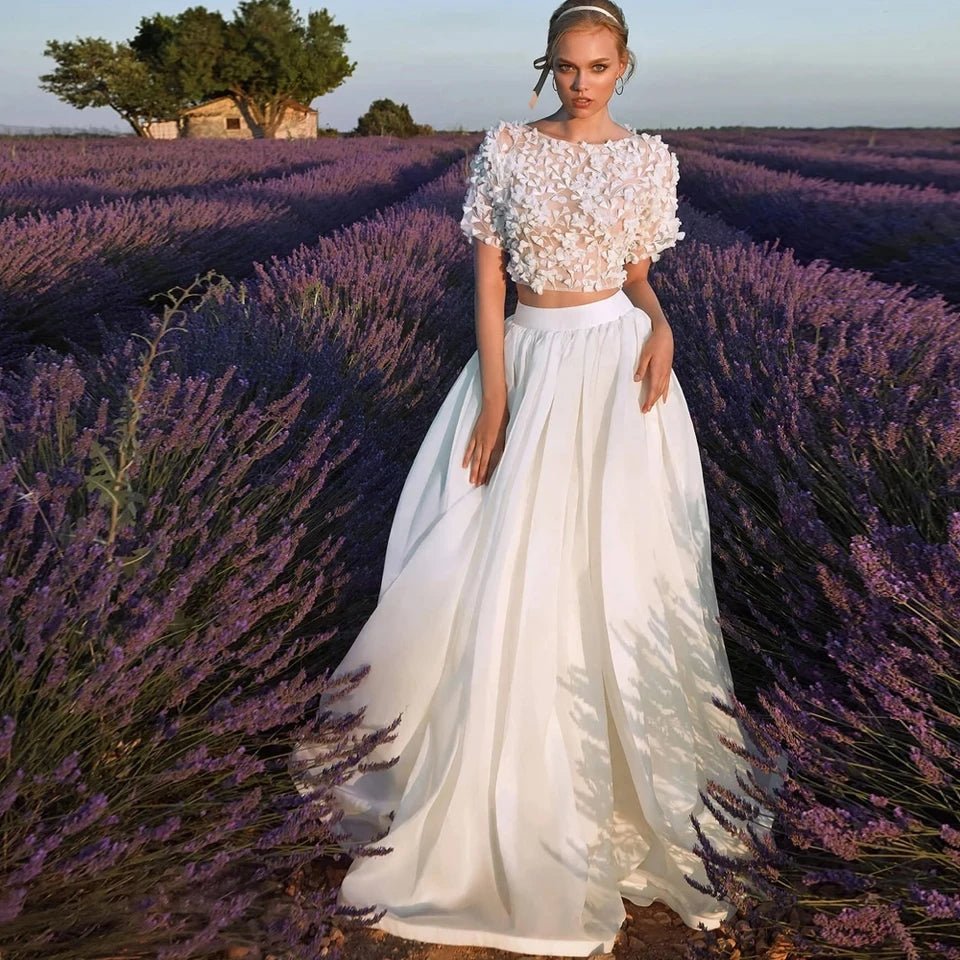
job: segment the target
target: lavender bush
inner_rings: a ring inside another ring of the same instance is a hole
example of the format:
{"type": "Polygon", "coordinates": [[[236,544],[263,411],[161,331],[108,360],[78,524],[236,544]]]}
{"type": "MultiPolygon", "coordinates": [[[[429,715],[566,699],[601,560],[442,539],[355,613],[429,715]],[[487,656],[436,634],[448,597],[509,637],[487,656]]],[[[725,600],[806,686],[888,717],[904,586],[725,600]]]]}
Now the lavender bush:
{"type": "Polygon", "coordinates": [[[337,513],[325,503],[329,476],[355,451],[352,443],[332,458],[328,450],[341,425],[332,416],[297,428],[310,385],[302,381],[280,398],[260,405],[235,370],[183,378],[163,359],[182,298],[165,311],[139,354],[131,345],[108,364],[117,376],[112,397],[70,359],[32,359],[21,376],[0,379],[0,590],[2,594],[0,756],[0,812],[5,840],[0,872],[0,941],[9,960],[115,956],[181,958],[211,955],[229,938],[243,941],[254,923],[259,944],[319,957],[331,908],[329,894],[304,891],[288,902],[278,893],[286,876],[325,850],[332,850],[337,816],[324,786],[306,803],[289,788],[286,736],[316,737],[331,744],[331,784],[350,773],[387,730],[362,740],[350,734],[355,717],[336,727],[310,707],[339,688],[303,668],[305,653],[330,638],[299,633],[308,611],[335,603],[347,576],[340,561],[337,513]]]}
{"type": "Polygon", "coordinates": [[[773,924],[804,957],[960,957],[960,834],[957,823],[960,732],[960,337],[957,313],[941,300],[920,301],[857,272],[798,265],[792,256],[741,244],[721,249],[694,242],[658,272],[656,286],[677,334],[677,366],[703,451],[724,628],[742,697],[735,707],[768,765],[781,750],[789,759],[789,773],[781,798],[766,797],[744,780],[745,798],[709,791],[713,809],[746,839],[751,797],[779,810],[778,844],[754,843],[755,861],[747,866],[727,861],[708,848],[702,852],[712,884],[739,905],[755,929],[773,924]]]}
{"type": "Polygon", "coordinates": [[[955,267],[960,260],[960,196],[931,187],[919,188],[895,185],[837,183],[774,170],[682,148],[678,151],[683,172],[681,191],[698,208],[721,215],[728,223],[748,231],[755,240],[778,240],[792,248],[803,261],[824,257],[836,265],[870,271],[879,280],[916,286],[920,295],[944,294],[951,302],[960,302],[960,275],[955,267]]]}
{"type": "MultiPolygon", "coordinates": [[[[284,257],[256,265],[253,278],[239,284],[223,283],[206,298],[178,339],[180,348],[168,361],[182,376],[217,376],[234,366],[261,398],[276,399],[307,375],[312,379],[302,416],[310,423],[332,404],[345,424],[340,436],[361,444],[333,481],[334,488],[355,504],[341,553],[351,574],[351,591],[335,609],[342,642],[347,644],[368,614],[378,590],[389,520],[412,456],[442,395],[474,348],[470,251],[449,211],[462,201],[464,171],[458,165],[405,200],[284,257]]],[[[327,663],[339,645],[316,651],[327,663]]],[[[107,340],[118,348],[122,339],[117,333],[107,340]]],[[[115,377],[106,370],[101,377],[107,384],[115,377]]]]}
{"type": "Polygon", "coordinates": [[[437,348],[441,331],[451,352],[467,350],[471,319],[463,304],[469,247],[451,242],[458,230],[448,212],[463,190],[463,171],[457,169],[395,208],[260,271],[251,289],[222,280],[195,303],[181,299],[182,327],[146,325],[147,352],[138,354],[137,341],[112,335],[107,356],[82,373],[73,360],[30,360],[23,376],[1,382],[6,502],[8,608],[27,626],[4,637],[18,664],[33,639],[34,673],[17,669],[3,680],[16,706],[5,723],[5,758],[16,774],[4,784],[1,808],[10,818],[32,805],[58,763],[65,763],[78,796],[62,791],[68,817],[92,794],[105,809],[66,843],[48,806],[7,834],[20,844],[3,864],[9,897],[0,918],[10,957],[103,955],[196,956],[220,949],[225,938],[321,955],[333,907],[332,894],[301,892],[290,902],[278,888],[319,853],[343,850],[329,793],[391,730],[358,741],[349,719],[310,716],[317,699],[360,681],[327,685],[319,670],[364,585],[375,594],[383,554],[364,543],[369,533],[384,538],[390,515],[384,493],[406,470],[388,457],[412,457],[415,437],[457,365],[437,348]],[[295,796],[286,763],[290,744],[304,738],[329,743],[332,775],[309,804],[295,796]],[[43,533],[51,544],[38,566],[20,544],[43,533]],[[101,838],[112,855],[81,870],[74,858],[92,857],[101,838]],[[50,851],[29,868],[27,860],[39,836],[49,837],[50,851]],[[374,278],[368,276],[384,250],[393,251],[374,278]],[[59,920],[60,914],[84,916],[85,926],[59,920]],[[44,734],[44,726],[72,732],[67,738],[44,734]],[[41,688],[41,710],[26,709],[41,688]],[[85,641],[97,656],[79,655],[85,641]]]}

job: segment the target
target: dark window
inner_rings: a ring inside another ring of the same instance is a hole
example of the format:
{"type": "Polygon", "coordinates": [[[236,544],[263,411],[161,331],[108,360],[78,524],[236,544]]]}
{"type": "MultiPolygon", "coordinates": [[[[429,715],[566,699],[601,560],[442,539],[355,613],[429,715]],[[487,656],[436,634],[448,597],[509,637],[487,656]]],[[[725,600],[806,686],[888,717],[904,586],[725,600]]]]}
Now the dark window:
{"type": "Polygon", "coordinates": [[[241,126],[240,118],[228,117],[226,119],[226,129],[239,130],[241,126]]]}

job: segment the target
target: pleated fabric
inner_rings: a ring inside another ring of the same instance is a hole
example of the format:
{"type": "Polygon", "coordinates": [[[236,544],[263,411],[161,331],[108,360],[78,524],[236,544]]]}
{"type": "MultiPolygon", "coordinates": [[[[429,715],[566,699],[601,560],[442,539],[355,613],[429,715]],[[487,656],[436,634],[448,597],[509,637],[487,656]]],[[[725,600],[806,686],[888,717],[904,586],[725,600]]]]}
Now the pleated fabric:
{"type": "MultiPolygon", "coordinates": [[[[392,521],[378,605],[333,675],[372,665],[351,696],[337,701],[338,713],[366,708],[362,730],[377,730],[402,717],[395,736],[366,759],[399,760],[387,770],[363,772],[335,792],[345,814],[340,828],[360,842],[388,827],[387,854],[354,858],[338,894],[339,904],[388,910],[376,926],[396,935],[426,942],[483,946],[541,955],[588,956],[609,952],[626,913],[621,897],[643,906],[660,899],[692,927],[714,928],[733,914],[732,906],[693,889],[684,876],[707,883],[690,814],[719,849],[740,857],[747,852],[707,811],[698,793],[711,778],[740,793],[734,770],[745,763],[718,741],[719,733],[749,746],[739,725],[710,702],[714,694],[726,699],[734,687],[717,617],[702,466],[688,408],[675,373],[666,398],[642,413],[646,384],[632,380],[651,319],[621,291],[583,306],[549,308],[521,305],[506,319],[504,345],[509,412],[505,450],[487,485],[474,486],[461,462],[482,401],[478,353],[473,354],[446,395],[412,463],[392,521]]],[[[291,754],[291,771],[302,794],[323,774],[321,745],[300,743],[291,754]]]]}

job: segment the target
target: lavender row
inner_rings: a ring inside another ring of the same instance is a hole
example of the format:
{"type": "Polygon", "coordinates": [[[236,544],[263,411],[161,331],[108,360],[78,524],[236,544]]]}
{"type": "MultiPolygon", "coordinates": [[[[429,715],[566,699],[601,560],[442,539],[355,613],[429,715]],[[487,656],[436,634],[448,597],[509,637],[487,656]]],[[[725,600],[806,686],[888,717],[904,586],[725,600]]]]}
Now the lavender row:
{"type": "Polygon", "coordinates": [[[960,275],[955,268],[960,259],[960,194],[949,194],[931,187],[915,188],[896,185],[867,185],[836,183],[768,169],[715,156],[696,150],[681,150],[682,192],[700,209],[718,214],[733,225],[748,231],[757,240],[780,240],[804,260],[823,258],[838,266],[854,267],[887,282],[913,285],[920,296],[943,294],[950,302],[960,302],[960,275]]]}
{"type": "Polygon", "coordinates": [[[355,715],[336,719],[319,709],[362,680],[363,671],[334,685],[323,668],[375,594],[392,502],[436,396],[460,369],[472,330],[469,250],[449,210],[462,196],[464,171],[458,168],[405,202],[260,270],[250,292],[212,277],[149,322],[146,341],[112,336],[104,359],[83,370],[73,358],[32,356],[19,376],[0,374],[0,590],[7,615],[0,624],[0,756],[7,771],[0,785],[0,811],[8,825],[0,891],[0,941],[22,959],[115,955],[132,948],[166,960],[196,956],[226,938],[308,958],[339,956],[329,943],[332,896],[299,883],[293,896],[282,892],[320,852],[339,850],[331,788],[349,776],[390,729],[360,738],[355,715]],[[303,738],[330,744],[326,773],[307,802],[294,793],[286,764],[290,743],[303,738]]]}
{"type": "MultiPolygon", "coordinates": [[[[864,150],[846,152],[820,147],[780,146],[761,143],[752,144],[722,143],[706,146],[707,152],[730,160],[753,163],[769,169],[796,173],[806,178],[819,178],[837,182],[867,184],[895,184],[916,187],[931,187],[947,192],[960,191],[960,156],[954,159],[936,159],[920,156],[892,156],[864,150]]],[[[684,147],[694,146],[683,140],[684,147]]]]}
{"type": "Polygon", "coordinates": [[[133,137],[96,140],[69,138],[12,138],[0,142],[0,218],[74,208],[85,202],[94,205],[117,200],[176,195],[199,196],[247,182],[260,182],[323,169],[339,178],[351,167],[374,177],[377,160],[405,168],[429,163],[447,151],[471,149],[475,137],[432,136],[401,140],[391,137],[353,137],[292,140],[244,140],[228,143],[210,139],[153,141],[133,137]]]}
{"type": "Polygon", "coordinates": [[[932,128],[879,128],[873,127],[817,128],[722,127],[701,129],[694,128],[671,131],[669,139],[679,146],[709,150],[731,144],[759,147],[768,146],[798,149],[814,148],[838,153],[866,151],[879,156],[960,161],[960,145],[957,141],[957,129],[948,127],[932,128]]]}
{"type": "Polygon", "coordinates": [[[756,841],[754,863],[734,867],[708,849],[704,857],[712,882],[740,907],[754,929],[774,927],[789,938],[797,955],[870,956],[955,957],[960,947],[960,839],[955,814],[960,799],[960,318],[940,301],[921,301],[858,272],[799,265],[793,256],[748,245],[709,246],[696,241],[657,270],[656,287],[677,335],[677,372],[693,415],[703,456],[723,627],[743,700],[735,708],[756,742],[758,766],[785,754],[790,770],[780,798],[766,797],[745,779],[745,797],[709,791],[714,810],[743,832],[755,800],[778,810],[775,849],[756,841]]]}
{"type": "MultiPolygon", "coordinates": [[[[0,246],[6,254],[0,264],[0,290],[6,327],[30,344],[43,343],[62,350],[97,349],[100,322],[123,326],[132,321],[154,293],[211,269],[238,279],[250,271],[254,262],[271,254],[282,254],[339,226],[362,218],[383,204],[397,200],[437,174],[463,152],[437,144],[431,149],[366,150],[354,164],[341,163],[291,175],[163,198],[124,199],[96,206],[83,203],[76,209],[0,221],[0,246]]],[[[0,364],[10,364],[23,350],[15,342],[0,357],[0,364]]]]}

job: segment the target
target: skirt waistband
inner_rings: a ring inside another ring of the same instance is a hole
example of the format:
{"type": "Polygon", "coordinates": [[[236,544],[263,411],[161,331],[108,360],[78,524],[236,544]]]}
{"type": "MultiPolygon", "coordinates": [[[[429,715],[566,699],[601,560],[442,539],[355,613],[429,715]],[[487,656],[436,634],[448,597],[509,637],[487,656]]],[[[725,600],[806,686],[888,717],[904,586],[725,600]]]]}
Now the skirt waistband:
{"type": "Polygon", "coordinates": [[[568,330],[592,327],[613,321],[629,310],[636,309],[627,295],[621,287],[612,295],[603,299],[583,304],[558,307],[545,307],[529,305],[518,302],[514,313],[509,317],[508,321],[527,328],[542,330],[568,330]]]}

